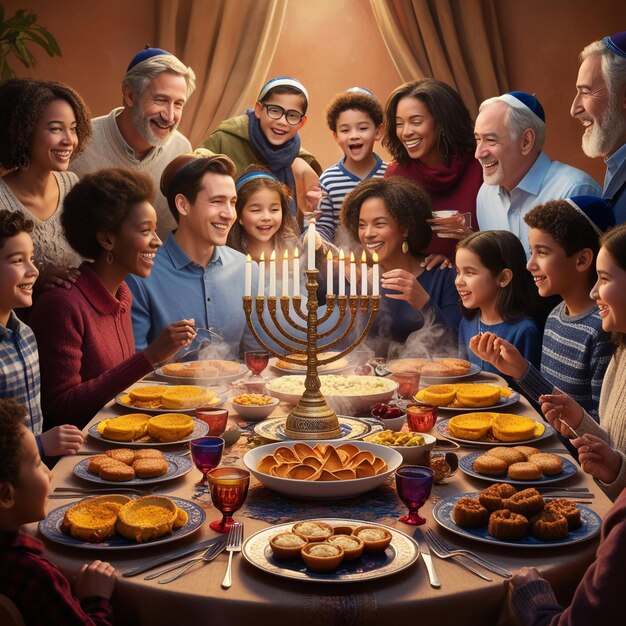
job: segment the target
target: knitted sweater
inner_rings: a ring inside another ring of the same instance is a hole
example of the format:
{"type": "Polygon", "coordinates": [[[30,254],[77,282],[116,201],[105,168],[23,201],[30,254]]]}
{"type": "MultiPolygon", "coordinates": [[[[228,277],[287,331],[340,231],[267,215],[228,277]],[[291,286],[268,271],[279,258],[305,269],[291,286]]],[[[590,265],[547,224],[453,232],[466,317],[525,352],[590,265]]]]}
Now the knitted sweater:
{"type": "Polygon", "coordinates": [[[108,290],[88,262],[80,266],[81,274],[69,290],[59,288],[45,291],[35,303],[29,321],[37,339],[41,368],[42,404],[46,428],[69,422],[83,428],[103,406],[131,384],[152,370],[152,366],[142,352],[135,352],[130,312],[132,297],[126,283],[122,283],[115,297],[108,290]]]}
{"type": "Polygon", "coordinates": [[[543,579],[531,582],[514,591],[512,595],[512,606],[522,626],[589,626],[593,624],[603,624],[607,626],[614,626],[624,623],[623,592],[623,564],[626,559],[626,491],[623,491],[603,520],[595,561],[589,566],[575,592],[570,606],[564,609],[559,606],[549,583],[543,579]]]}

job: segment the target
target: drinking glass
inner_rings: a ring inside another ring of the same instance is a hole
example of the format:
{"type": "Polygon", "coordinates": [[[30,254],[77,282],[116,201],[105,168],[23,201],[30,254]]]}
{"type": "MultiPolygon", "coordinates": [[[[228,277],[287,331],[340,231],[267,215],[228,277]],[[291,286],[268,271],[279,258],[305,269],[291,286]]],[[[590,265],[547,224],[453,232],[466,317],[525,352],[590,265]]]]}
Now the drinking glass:
{"type": "Polygon", "coordinates": [[[417,371],[413,373],[395,373],[391,374],[390,378],[398,383],[397,393],[399,398],[407,400],[413,400],[414,396],[419,390],[420,375],[417,371]]]}
{"type": "Polygon", "coordinates": [[[195,410],[196,418],[206,423],[209,428],[208,435],[219,437],[226,429],[229,414],[226,409],[210,407],[200,407],[195,410]]]}
{"type": "Polygon", "coordinates": [[[210,523],[210,528],[216,532],[227,533],[234,522],[232,516],[242,506],[246,499],[248,491],[250,476],[250,472],[246,470],[232,467],[225,467],[211,470],[207,475],[213,505],[223,514],[222,520],[216,520],[210,523]]]}
{"type": "Polygon", "coordinates": [[[192,440],[190,443],[191,456],[194,463],[202,474],[203,478],[199,484],[205,483],[207,473],[218,466],[221,461],[225,442],[223,438],[212,436],[207,436],[192,440]]]}
{"type": "Polygon", "coordinates": [[[397,470],[395,474],[397,492],[399,497],[409,510],[408,514],[399,518],[399,521],[409,525],[423,525],[427,520],[418,514],[419,510],[428,499],[433,483],[434,471],[429,468],[418,466],[406,466],[397,470]]]}
{"type": "Polygon", "coordinates": [[[244,354],[244,361],[250,372],[246,380],[254,382],[259,381],[265,382],[265,378],[260,375],[268,365],[270,356],[268,352],[264,351],[246,351],[244,354]]]}
{"type": "Polygon", "coordinates": [[[413,432],[429,432],[435,424],[437,418],[438,408],[436,405],[430,404],[410,404],[406,407],[407,415],[407,422],[409,430],[413,432]]]}

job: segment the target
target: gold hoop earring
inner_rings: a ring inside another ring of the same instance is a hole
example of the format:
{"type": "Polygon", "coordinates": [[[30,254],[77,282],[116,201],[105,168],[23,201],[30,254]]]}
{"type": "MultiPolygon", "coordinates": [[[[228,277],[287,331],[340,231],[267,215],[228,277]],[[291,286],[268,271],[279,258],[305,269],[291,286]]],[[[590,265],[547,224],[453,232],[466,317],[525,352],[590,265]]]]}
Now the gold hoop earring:
{"type": "Polygon", "coordinates": [[[112,264],[114,259],[113,260],[113,256],[112,251],[108,251],[108,253],[106,257],[106,261],[108,264],[112,264]]]}
{"type": "Polygon", "coordinates": [[[409,250],[409,246],[407,241],[407,237],[405,235],[402,242],[401,250],[402,249],[403,254],[407,254],[409,250]]]}

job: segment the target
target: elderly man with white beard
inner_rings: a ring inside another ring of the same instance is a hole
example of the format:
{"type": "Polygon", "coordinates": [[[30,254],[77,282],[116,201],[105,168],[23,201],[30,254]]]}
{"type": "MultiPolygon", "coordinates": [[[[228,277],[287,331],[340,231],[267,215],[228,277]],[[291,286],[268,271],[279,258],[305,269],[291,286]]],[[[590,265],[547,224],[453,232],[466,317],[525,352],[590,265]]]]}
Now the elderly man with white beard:
{"type": "Polygon", "coordinates": [[[475,156],[483,168],[483,183],[477,195],[477,219],[480,230],[507,230],[519,237],[528,257],[530,253],[528,238],[529,227],[522,218],[534,207],[549,201],[581,195],[600,196],[600,188],[588,174],[570,166],[550,159],[543,149],[546,128],[544,108],[535,96],[524,92],[515,91],[485,100],[480,106],[474,129],[476,144],[475,156]]]}
{"type": "Polygon", "coordinates": [[[617,224],[626,222],[626,31],[608,36],[585,47],[580,56],[581,63],[576,84],[577,93],[571,107],[571,115],[581,121],[585,129],[582,139],[582,148],[586,155],[593,158],[603,157],[607,166],[603,189],[603,197],[612,205],[617,224]]]}
{"type": "MultiPolygon", "coordinates": [[[[195,73],[172,54],[162,49],[149,47],[137,54],[131,61],[122,82],[123,106],[115,109],[106,115],[92,119],[92,141],[70,167],[79,177],[105,167],[122,167],[140,170],[151,176],[158,190],[163,169],[176,157],[191,150],[190,142],[177,130],[186,102],[195,89],[195,73]]],[[[157,190],[154,206],[157,212],[157,232],[162,241],[176,227],[176,223],[161,192],[157,190]]]]}

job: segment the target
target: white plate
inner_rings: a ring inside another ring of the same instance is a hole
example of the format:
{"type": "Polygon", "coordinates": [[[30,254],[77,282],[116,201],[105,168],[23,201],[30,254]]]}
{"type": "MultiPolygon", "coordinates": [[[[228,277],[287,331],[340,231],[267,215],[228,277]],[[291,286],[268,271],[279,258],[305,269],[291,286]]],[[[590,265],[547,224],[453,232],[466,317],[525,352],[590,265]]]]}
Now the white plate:
{"type": "Polygon", "coordinates": [[[480,447],[507,446],[527,445],[547,438],[556,433],[551,425],[546,422],[542,422],[545,428],[543,434],[528,440],[512,442],[468,440],[456,437],[449,432],[448,421],[453,418],[439,419],[434,426],[437,433],[449,439],[457,442],[463,444],[480,447]]]}
{"type": "Polygon", "coordinates": [[[335,583],[359,582],[388,576],[399,572],[413,565],[419,556],[419,546],[412,538],[393,528],[372,522],[349,519],[326,518],[318,520],[336,526],[351,526],[356,527],[362,525],[383,527],[392,534],[391,543],[383,554],[375,555],[364,555],[354,561],[341,563],[336,571],[324,574],[311,572],[307,569],[302,559],[281,560],[275,559],[269,546],[269,539],[279,533],[289,531],[295,522],[272,526],[257,532],[246,539],[242,547],[242,555],[251,564],[261,570],[280,577],[310,582],[335,583]]]}
{"type": "MultiPolygon", "coordinates": [[[[388,467],[387,471],[373,477],[332,481],[315,481],[297,480],[273,476],[259,472],[256,468],[262,458],[273,453],[278,447],[292,447],[297,443],[305,443],[313,447],[316,443],[329,444],[329,440],[308,440],[303,442],[282,442],[260,446],[249,451],[243,456],[243,463],[252,474],[266,487],[284,495],[298,498],[311,499],[342,499],[352,497],[374,489],[384,483],[387,479],[401,464],[403,460],[402,455],[390,447],[363,441],[350,441],[349,443],[358,447],[362,450],[368,450],[385,461],[388,467]]],[[[348,442],[334,442],[329,445],[340,445],[348,442]]]]}
{"type": "Polygon", "coordinates": [[[420,375],[420,379],[424,381],[429,381],[429,383],[437,384],[441,383],[450,382],[467,378],[475,375],[481,372],[481,367],[477,364],[471,362],[469,371],[467,373],[459,375],[443,376],[432,376],[420,375]]]}
{"type": "MultiPolygon", "coordinates": [[[[344,365],[339,364],[339,366],[334,365],[337,362],[330,363],[318,370],[320,373],[327,374],[344,372],[352,368],[352,366],[345,357],[337,361],[339,362],[343,361],[344,365]]],[[[275,357],[269,359],[269,365],[282,373],[291,374],[306,373],[307,369],[306,366],[302,366],[294,364],[293,368],[286,368],[278,366],[277,363],[279,359],[275,357]]]]}
{"type": "MultiPolygon", "coordinates": [[[[494,405],[482,407],[459,407],[441,406],[437,405],[439,410],[464,413],[471,412],[477,412],[490,411],[512,405],[518,402],[520,398],[520,394],[511,390],[511,394],[507,397],[501,397],[499,401],[494,405]]],[[[417,404],[433,404],[426,401],[414,398],[414,402],[417,404]]]]}
{"type": "Polygon", "coordinates": [[[200,420],[192,418],[194,423],[194,429],[191,434],[184,438],[175,441],[169,442],[152,441],[148,442],[130,441],[118,441],[106,438],[99,433],[97,429],[98,423],[94,424],[88,429],[88,434],[95,439],[109,443],[113,443],[118,447],[152,447],[177,445],[188,442],[199,437],[206,435],[209,430],[208,424],[200,420]]]}
{"type": "Polygon", "coordinates": [[[168,464],[168,470],[161,476],[150,478],[136,478],[126,481],[113,481],[104,479],[99,476],[88,471],[88,467],[91,457],[86,457],[75,465],[73,471],[74,475],[80,478],[94,483],[119,486],[119,488],[140,486],[163,482],[173,479],[186,474],[193,468],[193,463],[189,458],[170,453],[164,453],[164,457],[168,464]]]}
{"type": "MultiPolygon", "coordinates": [[[[356,418],[338,415],[338,417],[341,434],[337,437],[328,441],[361,439],[366,436],[383,430],[384,426],[381,421],[369,418],[356,418]]],[[[282,417],[278,418],[270,418],[261,422],[257,423],[254,429],[255,433],[271,441],[292,441],[293,439],[285,435],[285,426],[287,417],[282,417]]]]}
{"type": "Polygon", "coordinates": [[[164,374],[162,368],[156,368],[155,373],[158,378],[171,384],[197,385],[204,386],[226,384],[240,378],[248,373],[248,369],[242,364],[240,364],[240,370],[238,373],[215,377],[194,378],[190,377],[177,377],[164,374]]]}
{"type": "MultiPolygon", "coordinates": [[[[144,413],[162,414],[163,413],[194,413],[195,408],[174,409],[137,407],[121,400],[122,397],[128,395],[128,391],[124,391],[115,397],[115,402],[119,405],[127,409],[131,409],[133,412],[144,413]]],[[[216,394],[215,402],[211,404],[203,404],[199,405],[203,407],[207,406],[213,408],[218,408],[222,407],[226,399],[225,395],[216,394]]]]}
{"type": "MultiPolygon", "coordinates": [[[[460,459],[459,465],[459,469],[469,476],[490,482],[503,483],[526,486],[533,485],[541,485],[560,482],[576,474],[577,470],[576,464],[564,457],[559,456],[563,466],[563,471],[559,474],[550,476],[546,475],[539,479],[524,480],[518,479],[510,479],[506,475],[498,476],[491,476],[474,471],[473,467],[473,463],[476,458],[484,454],[484,451],[469,453],[460,459]]],[[[524,442],[517,445],[524,445],[524,442]]]]}
{"type": "Polygon", "coordinates": [[[553,541],[542,541],[530,535],[516,541],[508,541],[495,538],[487,533],[487,527],[469,529],[458,526],[452,518],[452,511],[457,500],[464,497],[476,498],[479,494],[478,492],[450,496],[436,503],[433,508],[433,515],[438,524],[457,535],[470,539],[499,546],[506,546],[522,548],[542,548],[576,544],[590,539],[599,534],[602,520],[599,515],[590,509],[580,504],[575,505],[580,509],[582,526],[575,530],[571,530],[564,539],[553,541]]]}
{"type": "Polygon", "coordinates": [[[53,542],[79,548],[85,548],[97,550],[116,550],[135,549],[160,545],[174,541],[191,534],[200,528],[206,519],[206,515],[203,509],[197,504],[191,501],[171,496],[167,496],[179,507],[186,511],[189,518],[186,525],[156,540],[139,543],[128,539],[117,534],[100,543],[91,543],[63,534],[60,528],[66,511],[77,502],[67,503],[51,511],[44,520],[39,522],[39,530],[43,536],[53,542]]]}

